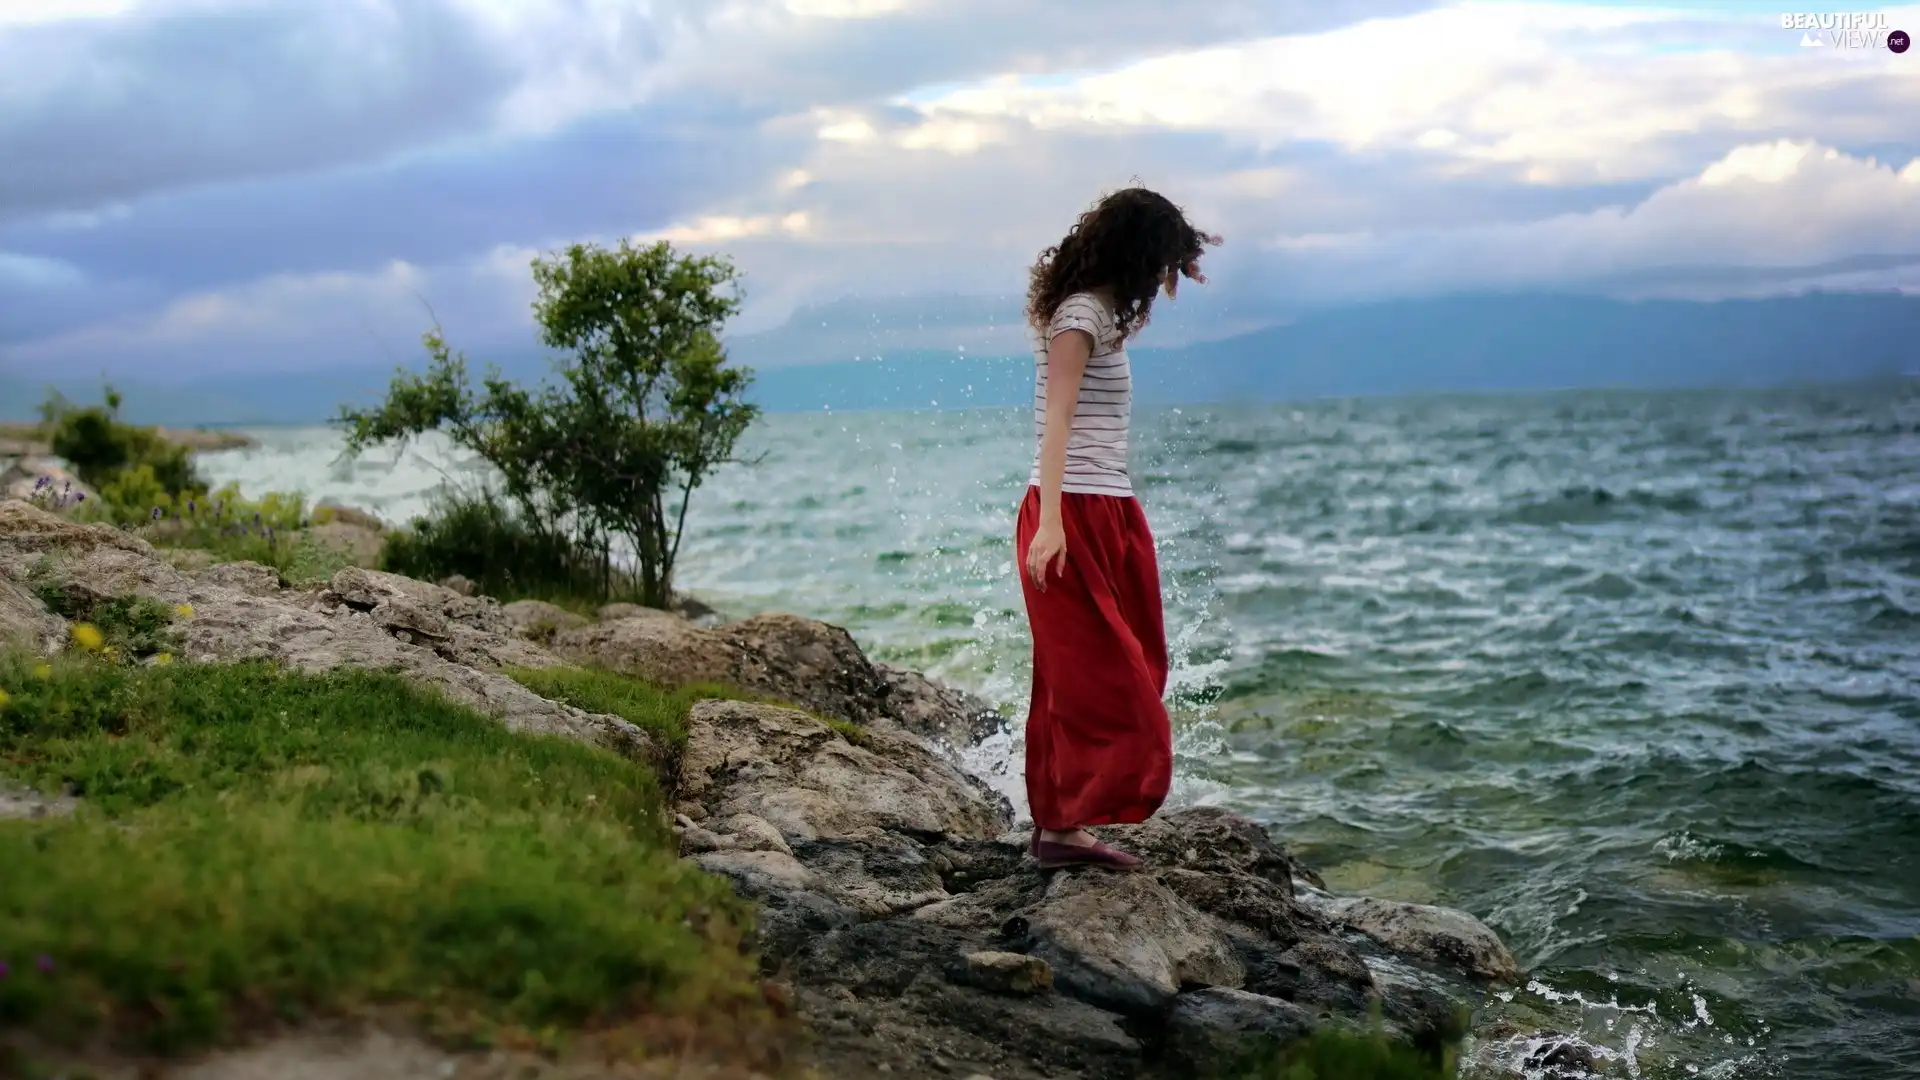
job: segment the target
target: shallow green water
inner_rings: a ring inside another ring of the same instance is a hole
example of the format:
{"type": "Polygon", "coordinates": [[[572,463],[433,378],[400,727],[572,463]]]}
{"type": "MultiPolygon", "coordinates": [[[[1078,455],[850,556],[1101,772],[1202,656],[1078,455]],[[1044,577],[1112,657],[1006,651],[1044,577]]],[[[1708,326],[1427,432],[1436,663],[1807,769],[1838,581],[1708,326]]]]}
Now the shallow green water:
{"type": "MultiPolygon", "coordinates": [[[[1439,399],[1154,412],[1141,417],[1134,471],[1164,552],[1180,734],[1179,800],[1225,803],[1269,823],[1337,887],[1465,907],[1499,929],[1534,976],[1531,984],[1485,1002],[1486,1014],[1574,1031],[1605,1052],[1618,1076],[1844,1078],[1920,1076],[1920,391],[1911,386],[1741,395],[1586,394],[1506,399],[1439,399]]],[[[757,433],[762,464],[722,475],[699,501],[682,582],[730,609],[788,609],[846,624],[878,655],[932,670],[1015,708],[1024,692],[1026,642],[1010,567],[1011,516],[1031,454],[1026,415],[1012,412],[773,417],[757,433]]],[[[297,486],[404,513],[439,476],[415,459],[329,470],[330,436],[295,432],[210,464],[250,488],[297,486]]],[[[1011,735],[978,751],[976,765],[1018,796],[1018,743],[1011,735]]]]}

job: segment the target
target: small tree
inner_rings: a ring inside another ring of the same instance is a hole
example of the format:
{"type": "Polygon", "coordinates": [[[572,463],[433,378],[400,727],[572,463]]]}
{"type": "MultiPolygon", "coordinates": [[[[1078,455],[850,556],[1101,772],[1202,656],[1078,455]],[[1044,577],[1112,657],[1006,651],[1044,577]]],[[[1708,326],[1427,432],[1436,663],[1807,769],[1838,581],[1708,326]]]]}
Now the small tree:
{"type": "Polygon", "coordinates": [[[130,425],[120,419],[122,396],[109,384],[103,388],[102,404],[78,407],[56,390],[51,390],[39,410],[51,451],[72,466],[81,480],[103,492],[143,467],[150,471],[141,479],[141,487],[153,487],[170,496],[204,495],[208,487],[195,470],[190,451],[165,439],[155,428],[130,425]]]}
{"type": "Polygon", "coordinates": [[[464,358],[450,350],[437,328],[424,337],[431,361],[425,374],[397,374],[384,403],[371,410],[342,409],[349,454],[437,429],[496,469],[504,492],[534,527],[595,555],[604,590],[612,585],[612,541],[625,540],[635,554],[640,602],[664,608],[673,600],[672,576],[692,494],[717,466],[732,459],[736,443],[758,413],[745,399],[752,372],[728,364],[718,331],[740,305],[736,270],[725,258],[679,255],[665,242],[642,247],[624,241],[615,250],[582,244],[532,262],[538,295],[532,307],[544,344],[568,354],[556,363],[557,380],[531,393],[490,372],[477,393],[471,388],[464,358]]]}

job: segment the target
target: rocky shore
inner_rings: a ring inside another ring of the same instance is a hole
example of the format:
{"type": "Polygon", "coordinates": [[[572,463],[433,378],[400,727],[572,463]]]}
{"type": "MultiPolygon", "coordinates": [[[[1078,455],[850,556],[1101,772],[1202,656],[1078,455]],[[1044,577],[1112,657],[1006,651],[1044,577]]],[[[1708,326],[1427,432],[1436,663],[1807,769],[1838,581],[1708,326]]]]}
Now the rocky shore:
{"type": "MultiPolygon", "coordinates": [[[[255,439],[236,431],[206,428],[170,428],[160,427],[155,429],[165,440],[193,452],[207,452],[245,448],[256,445],[255,439]]],[[[45,440],[44,425],[36,421],[0,421],[0,458],[45,457],[52,453],[45,440]]]]}
{"type": "MultiPolygon", "coordinates": [[[[89,499],[97,499],[97,493],[74,476],[64,462],[53,456],[43,424],[24,421],[0,421],[0,498],[30,499],[37,493],[36,484],[51,480],[55,492],[78,493],[89,499]]],[[[155,428],[163,439],[197,453],[246,448],[257,444],[253,438],[238,432],[221,430],[155,428]]]]}
{"type": "MultiPolygon", "coordinates": [[[[1266,1040],[1379,1021],[1405,1041],[1432,1045],[1467,1032],[1467,1013],[1488,988],[1523,978],[1515,959],[1493,931],[1464,912],[1333,893],[1256,822],[1217,808],[1176,809],[1143,826],[1102,830],[1107,839],[1145,858],[1145,873],[1039,872],[1023,855],[1026,834],[1006,801],[962,768],[956,750],[999,728],[1003,719],[972,696],[869,660],[845,630],[786,614],[729,622],[627,608],[590,620],[538,602],[508,603],[355,567],[317,586],[291,589],[272,568],[240,562],[182,571],[144,541],[112,528],[74,524],[19,500],[0,502],[0,637],[52,651],[67,629],[35,596],[43,583],[102,600],[135,594],[194,609],[180,630],[182,661],[269,659],[310,672],[348,666],[391,670],[523,731],[547,732],[602,745],[652,764],[664,780],[683,854],[759,904],[758,946],[771,993],[807,1023],[823,1076],[1190,1077],[1266,1040]],[[570,664],[600,666],[660,683],[721,682],[798,708],[713,700],[694,705],[684,748],[666,747],[626,721],[543,698],[499,671],[570,664]]],[[[1504,1074],[1586,1076],[1589,1063],[1544,1037],[1484,1032],[1475,1057],[1504,1074]]],[[[0,802],[13,817],[61,811],[16,792],[0,802]]]]}

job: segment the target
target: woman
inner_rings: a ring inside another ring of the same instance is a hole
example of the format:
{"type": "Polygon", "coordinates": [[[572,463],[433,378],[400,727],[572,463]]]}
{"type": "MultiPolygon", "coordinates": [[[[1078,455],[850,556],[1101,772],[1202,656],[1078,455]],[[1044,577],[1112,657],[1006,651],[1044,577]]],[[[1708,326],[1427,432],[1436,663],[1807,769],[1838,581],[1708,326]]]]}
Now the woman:
{"type": "Polygon", "coordinates": [[[1132,379],[1125,344],[1146,323],[1157,290],[1173,298],[1181,275],[1205,283],[1197,262],[1205,246],[1221,241],[1196,230],[1174,204],[1157,193],[1136,186],[1108,196],[1081,217],[1063,241],[1043,252],[1032,269],[1027,314],[1037,334],[1035,406],[1037,457],[1017,521],[1016,548],[1034,649],[1032,699],[1026,734],[1026,786],[1035,828],[1029,850],[1044,868],[1084,865],[1136,870],[1140,860],[1097,841],[1087,827],[1144,821],[1160,808],[1171,783],[1171,734],[1164,702],[1168,660],[1154,541],[1130,483],[1127,462],[1132,379]]]}

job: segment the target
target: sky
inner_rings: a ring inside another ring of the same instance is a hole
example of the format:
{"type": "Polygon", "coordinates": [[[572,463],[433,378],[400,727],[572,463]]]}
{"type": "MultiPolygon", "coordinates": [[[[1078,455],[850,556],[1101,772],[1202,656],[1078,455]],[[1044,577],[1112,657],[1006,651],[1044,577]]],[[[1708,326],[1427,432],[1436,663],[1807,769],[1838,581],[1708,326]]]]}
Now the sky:
{"type": "Polygon", "coordinates": [[[1419,0],[83,0],[0,0],[0,374],[38,378],[83,371],[155,379],[381,366],[417,359],[419,334],[436,320],[476,358],[532,349],[530,259],[575,241],[666,240],[685,250],[726,254],[741,268],[747,301],[728,334],[759,365],[853,359],[881,345],[1019,352],[1025,268],[1101,192],[1139,181],[1166,193],[1227,244],[1206,256],[1210,284],[1157,309],[1148,344],[1174,345],[1272,326],[1320,305],[1491,290],[1544,289],[1626,296],[1768,296],[1819,288],[1920,290],[1920,51],[1890,52],[1885,30],[1920,32],[1920,6],[1838,9],[1870,14],[1864,36],[1783,28],[1789,3],[1424,3],[1419,0]]]}

